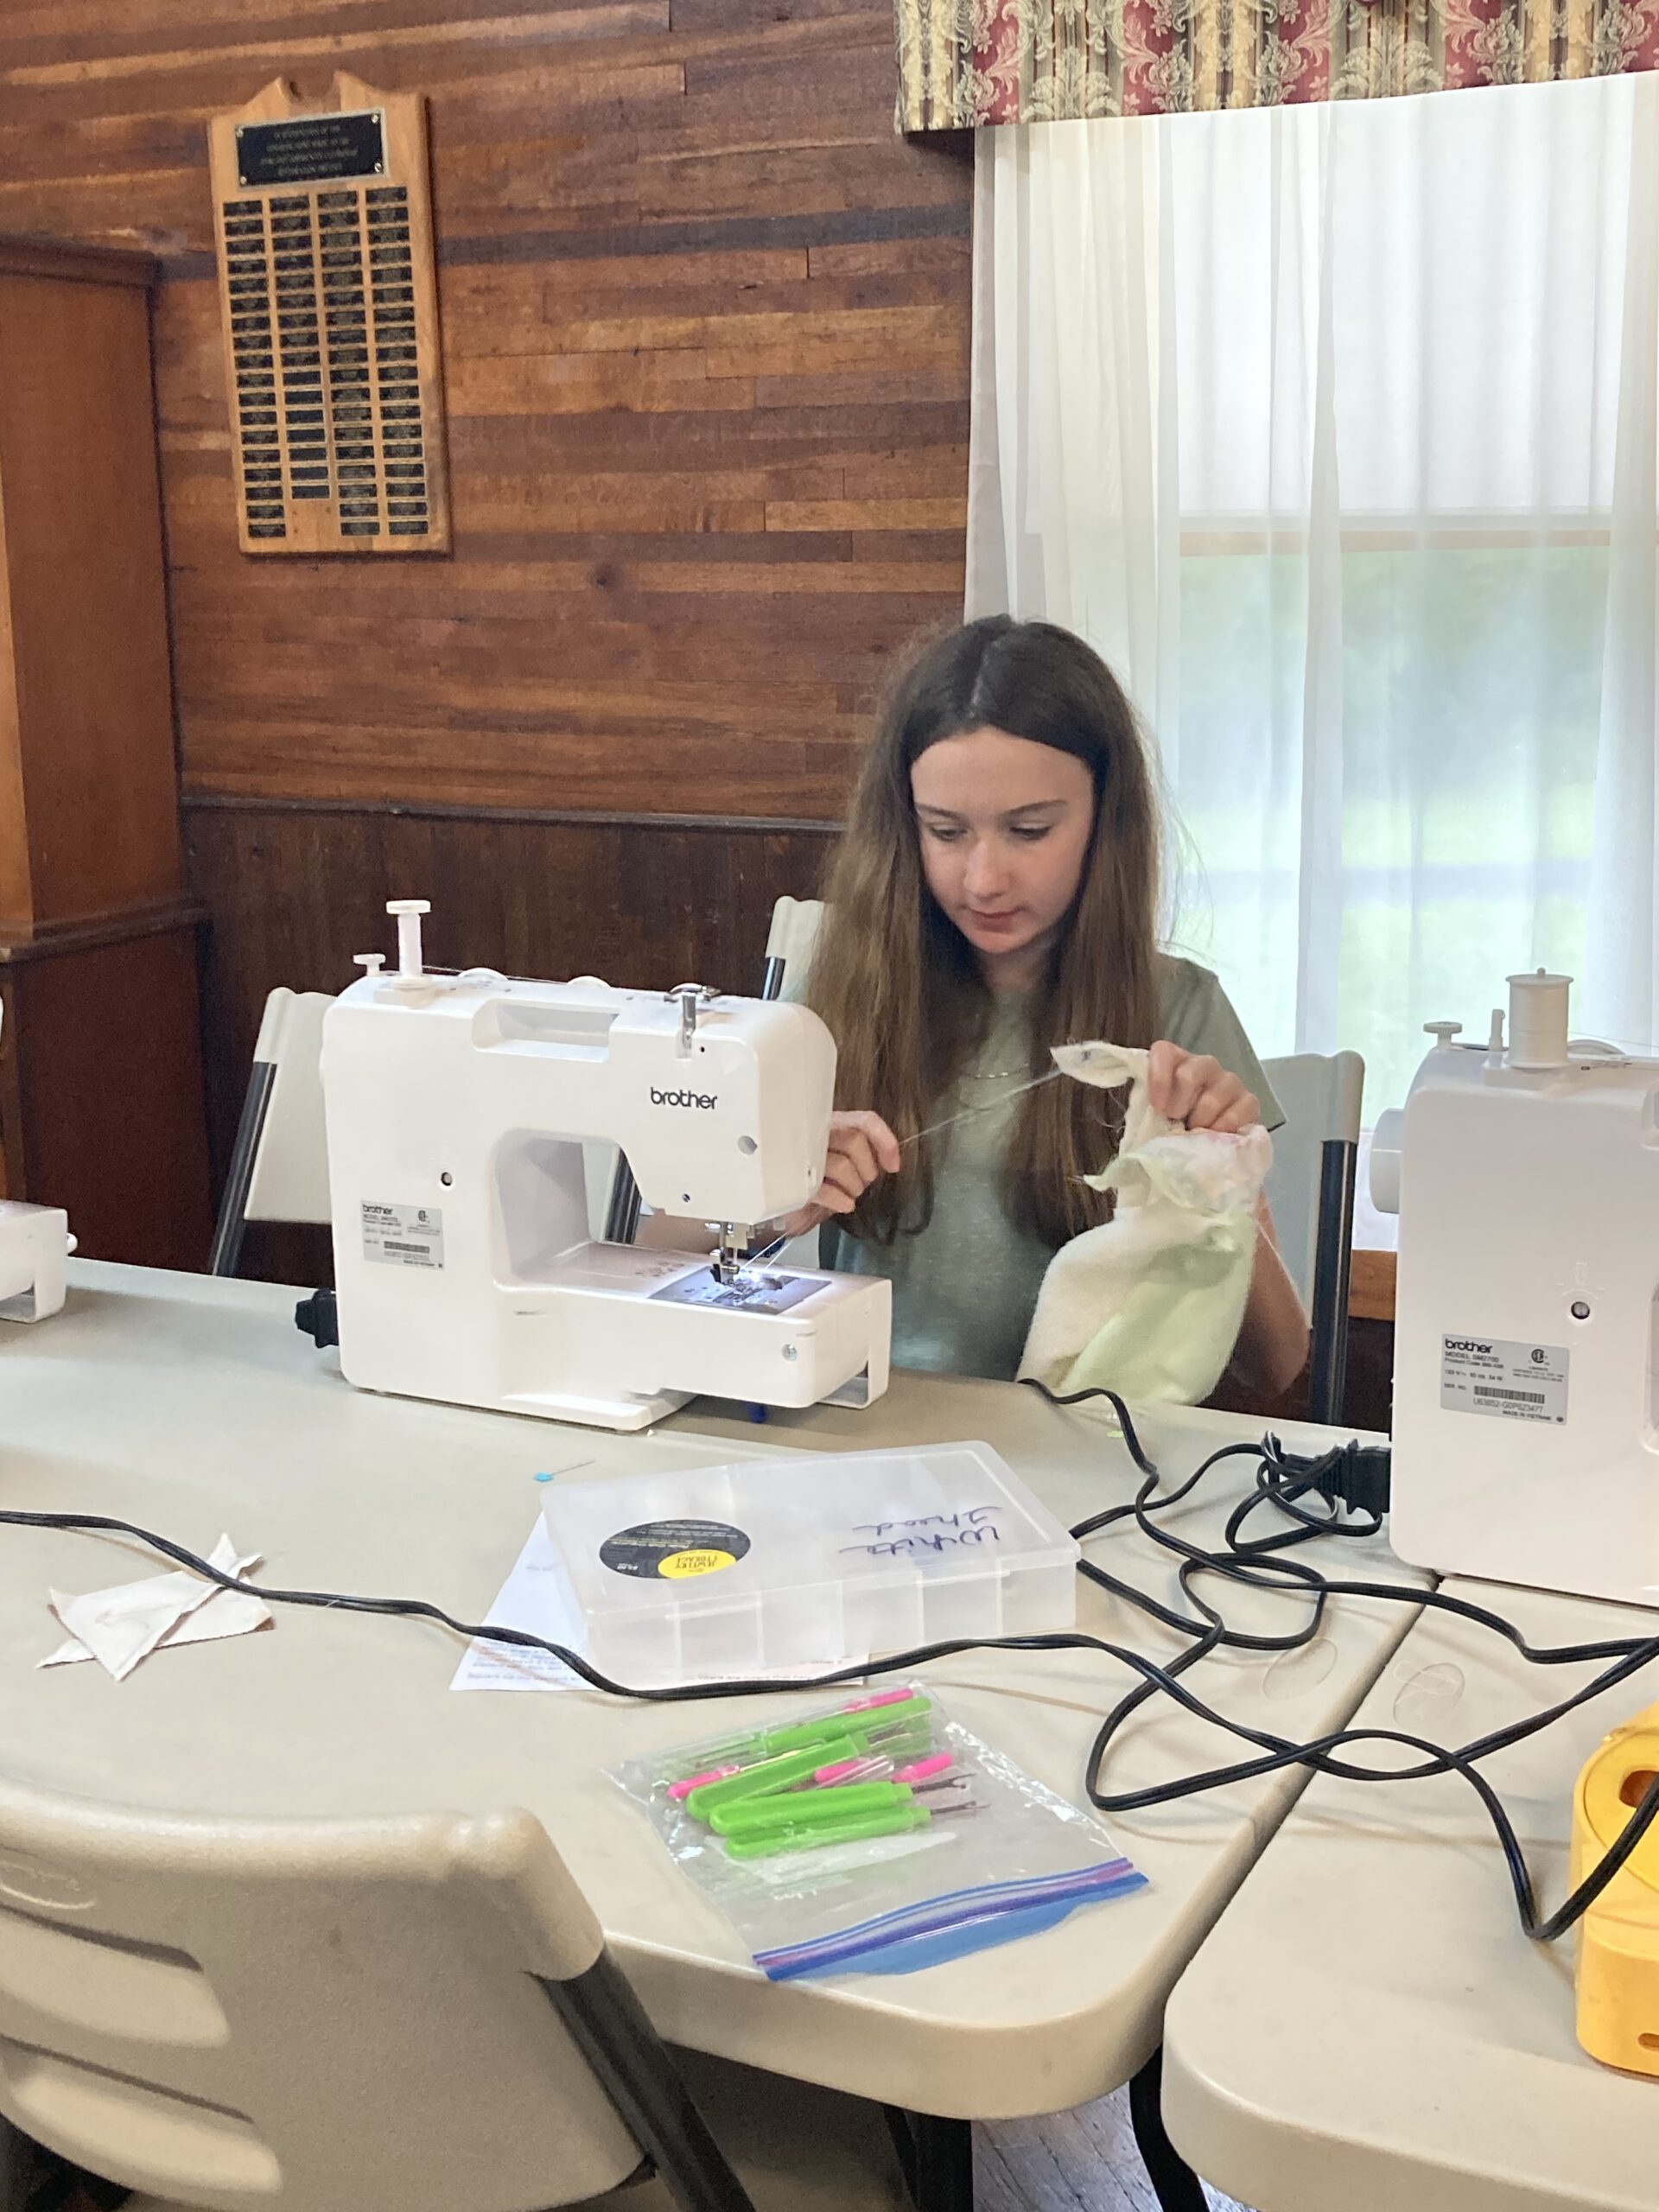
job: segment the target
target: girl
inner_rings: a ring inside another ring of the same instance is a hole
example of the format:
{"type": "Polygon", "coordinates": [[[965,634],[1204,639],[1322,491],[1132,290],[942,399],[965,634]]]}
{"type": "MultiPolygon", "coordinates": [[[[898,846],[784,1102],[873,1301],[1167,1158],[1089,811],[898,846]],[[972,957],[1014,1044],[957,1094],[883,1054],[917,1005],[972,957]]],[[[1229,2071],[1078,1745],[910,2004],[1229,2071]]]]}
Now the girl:
{"type": "MultiPolygon", "coordinates": [[[[1125,1096],[1064,1080],[1023,1089],[1049,1068],[1052,1043],[1093,1039],[1151,1047],[1151,1103],[1187,1127],[1232,1131],[1281,1120],[1252,1048],[1214,976],[1156,948],[1159,829],[1152,774],[1132,709],[1109,669],[1086,645],[1058,626],[992,616],[925,646],[903,673],[864,760],[808,976],[789,988],[822,1015],[838,1044],[837,1101],[825,1179],[813,1207],[788,1224],[794,1234],[823,1223],[823,1263],[893,1281],[894,1365],[1006,1379],[1014,1376],[1046,1267],[1059,1244],[1106,1217],[1109,1202],[1079,1179],[1103,1167],[1116,1144],[1125,1096]],[[901,1141],[973,1109],[946,1131],[901,1141]]],[[[1251,1291],[1229,1378],[1245,1392],[1273,1395],[1295,1379],[1308,1348],[1306,1319],[1277,1251],[1264,1203],[1251,1291]]]]}

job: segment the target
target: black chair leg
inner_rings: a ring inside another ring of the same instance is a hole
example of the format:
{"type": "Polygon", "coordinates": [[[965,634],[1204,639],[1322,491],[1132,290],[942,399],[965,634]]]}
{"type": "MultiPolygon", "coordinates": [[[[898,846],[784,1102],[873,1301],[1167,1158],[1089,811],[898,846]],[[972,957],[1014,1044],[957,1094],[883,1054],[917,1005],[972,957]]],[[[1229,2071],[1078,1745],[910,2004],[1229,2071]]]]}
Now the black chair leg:
{"type": "Polygon", "coordinates": [[[887,2107],[886,2113],[908,2191],[918,2212],[973,2212],[975,2193],[972,2123],[887,2107]]]}
{"type": "Polygon", "coordinates": [[[626,1156],[619,1154],[608,1201],[604,1234],[607,1242],[631,1245],[636,1239],[641,1211],[641,1196],[626,1156]]]}
{"type": "Polygon", "coordinates": [[[602,1951],[592,1967],[564,1982],[537,1976],[550,2000],[642,2151],[652,2162],[680,2212],[755,2212],[752,2200],[715,2141],[632,1987],[607,1951],[602,1951]]]}
{"type": "Polygon", "coordinates": [[[1130,2111],[1135,2139],[1162,2212],[1210,2212],[1204,2183],[1176,2152],[1165,2130],[1161,2111],[1161,2045],[1130,2081],[1130,2111]]]}
{"type": "Polygon", "coordinates": [[[63,2212],[73,2204],[89,2204],[111,2212],[127,2200],[129,2190],[85,2171],[48,2150],[0,2117],[0,2212],[63,2212]]]}
{"type": "Polygon", "coordinates": [[[0,2212],[26,2212],[34,2177],[38,2171],[35,2148],[30,2140],[0,2117],[0,2212]]]}
{"type": "Polygon", "coordinates": [[[1342,1424],[1348,1345],[1352,1226],[1357,1181],[1357,1147],[1345,1141],[1326,1141],[1322,1154],[1314,1287],[1310,1303],[1311,1341],[1309,1419],[1325,1426],[1342,1424]]]}
{"type": "Polygon", "coordinates": [[[256,1060],[252,1065],[218,1217],[207,1272],[215,1276],[232,1276],[237,1273],[245,1232],[245,1209],[255,1162],[275,1081],[276,1065],[256,1060]]]}

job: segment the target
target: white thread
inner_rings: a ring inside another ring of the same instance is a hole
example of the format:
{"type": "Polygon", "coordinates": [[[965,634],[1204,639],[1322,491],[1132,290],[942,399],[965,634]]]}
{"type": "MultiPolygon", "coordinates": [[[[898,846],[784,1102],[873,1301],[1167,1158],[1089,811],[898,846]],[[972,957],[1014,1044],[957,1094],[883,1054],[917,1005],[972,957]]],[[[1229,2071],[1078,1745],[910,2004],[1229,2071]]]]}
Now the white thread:
{"type": "Polygon", "coordinates": [[[1510,976],[1509,1065],[1519,1070],[1541,1071],[1565,1067],[1567,1059],[1570,978],[1540,970],[1510,976]]]}

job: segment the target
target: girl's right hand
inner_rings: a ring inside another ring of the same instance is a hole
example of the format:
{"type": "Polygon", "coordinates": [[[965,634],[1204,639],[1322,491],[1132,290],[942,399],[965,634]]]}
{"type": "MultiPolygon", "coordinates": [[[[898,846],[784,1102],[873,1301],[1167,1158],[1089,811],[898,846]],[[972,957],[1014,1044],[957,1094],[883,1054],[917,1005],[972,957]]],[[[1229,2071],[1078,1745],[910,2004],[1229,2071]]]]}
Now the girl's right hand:
{"type": "Polygon", "coordinates": [[[872,1110],[832,1113],[824,1179],[813,1202],[783,1224],[784,1231],[791,1236],[804,1234],[830,1218],[851,1215],[861,1194],[884,1173],[897,1173],[901,1164],[899,1143],[886,1122],[872,1110]]]}

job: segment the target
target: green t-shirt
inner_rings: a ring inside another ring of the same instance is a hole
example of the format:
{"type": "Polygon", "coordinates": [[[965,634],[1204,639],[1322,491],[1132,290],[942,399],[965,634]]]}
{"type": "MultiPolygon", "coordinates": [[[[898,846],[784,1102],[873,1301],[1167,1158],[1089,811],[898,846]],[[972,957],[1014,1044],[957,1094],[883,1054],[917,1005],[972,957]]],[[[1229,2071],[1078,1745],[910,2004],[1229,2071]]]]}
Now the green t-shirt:
{"type": "MultiPolygon", "coordinates": [[[[1002,1164],[1014,1116],[1011,1096],[1028,1083],[1029,1037],[1027,994],[1000,997],[991,1027],[969,1072],[938,1106],[938,1117],[982,1108],[939,1139],[932,1215],[925,1230],[899,1236],[890,1247],[863,1242],[830,1224],[821,1233],[821,1264],[849,1273],[888,1277],[893,1290],[893,1363],[908,1369],[1011,1381],[1015,1375],[1043,1277],[1055,1249],[1008,1217],[1001,1190],[1002,1164]]],[[[1160,955],[1161,1036],[1191,1052],[1212,1056],[1259,1098],[1265,1126],[1279,1127],[1283,1118],[1249,1039],[1216,976],[1195,963],[1160,955]]],[[[785,990],[791,1000],[804,995],[804,987],[785,990]]]]}

